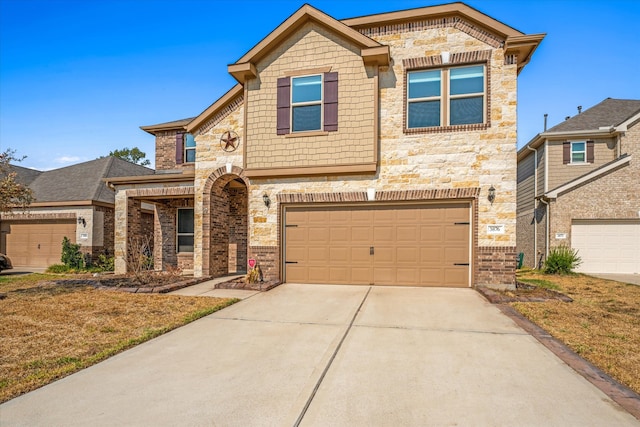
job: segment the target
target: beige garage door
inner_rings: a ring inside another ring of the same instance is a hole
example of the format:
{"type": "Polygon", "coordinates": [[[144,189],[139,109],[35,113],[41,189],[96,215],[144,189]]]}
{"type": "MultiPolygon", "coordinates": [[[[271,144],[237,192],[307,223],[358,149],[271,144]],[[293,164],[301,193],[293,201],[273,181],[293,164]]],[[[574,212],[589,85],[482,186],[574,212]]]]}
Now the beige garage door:
{"type": "Polygon", "coordinates": [[[284,240],[285,244],[285,280],[290,283],[310,283],[466,287],[470,286],[470,204],[432,204],[426,205],[339,207],[292,207],[285,210],[284,240]]]}
{"type": "Polygon", "coordinates": [[[571,233],[571,247],[577,250],[582,262],[577,271],[587,273],[607,273],[640,274],[640,220],[595,220],[591,221],[576,221],[572,224],[571,233]]]}
{"type": "Polygon", "coordinates": [[[43,220],[38,222],[22,221],[3,221],[1,227],[4,249],[12,261],[14,266],[47,267],[52,264],[59,264],[60,262],[62,240],[66,235],[74,244],[76,240],[76,224],[74,220],[43,220]]]}

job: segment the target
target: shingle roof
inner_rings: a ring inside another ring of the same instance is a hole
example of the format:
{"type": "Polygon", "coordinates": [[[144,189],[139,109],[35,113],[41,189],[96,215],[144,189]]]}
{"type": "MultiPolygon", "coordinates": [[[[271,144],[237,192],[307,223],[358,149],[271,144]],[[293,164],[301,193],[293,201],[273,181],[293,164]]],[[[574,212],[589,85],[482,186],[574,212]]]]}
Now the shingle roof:
{"type": "Polygon", "coordinates": [[[640,111],[640,100],[629,100],[608,98],[598,104],[575,116],[547,130],[546,133],[555,132],[590,130],[596,130],[602,127],[616,126],[622,123],[640,111]]]}
{"type": "Polygon", "coordinates": [[[75,201],[95,201],[113,204],[115,200],[115,194],[101,179],[111,177],[149,175],[154,174],[154,170],[114,157],[105,157],[94,160],[62,168],[42,172],[28,185],[34,193],[36,203],[75,201]]]}
{"type": "Polygon", "coordinates": [[[8,165],[11,172],[15,172],[16,174],[15,181],[27,186],[37,178],[42,172],[37,170],[26,168],[20,166],[14,165],[8,165]]]}

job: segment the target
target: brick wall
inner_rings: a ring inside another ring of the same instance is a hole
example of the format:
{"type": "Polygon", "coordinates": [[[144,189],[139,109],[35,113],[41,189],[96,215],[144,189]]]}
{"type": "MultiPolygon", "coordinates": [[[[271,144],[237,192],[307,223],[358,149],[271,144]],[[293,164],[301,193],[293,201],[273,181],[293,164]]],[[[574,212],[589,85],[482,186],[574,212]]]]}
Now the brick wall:
{"type": "Polygon", "coordinates": [[[175,130],[161,131],[156,134],[156,158],[155,169],[159,171],[167,170],[186,169],[194,169],[194,163],[188,163],[176,164],[176,141],[177,133],[185,133],[183,129],[175,130]]]}
{"type": "Polygon", "coordinates": [[[515,272],[517,264],[516,255],[516,247],[483,247],[478,247],[477,264],[477,276],[475,282],[478,285],[501,286],[510,287],[515,286],[515,272]]]}
{"type": "Polygon", "coordinates": [[[178,254],[176,246],[176,223],[177,209],[185,207],[194,207],[193,199],[172,199],[170,200],[160,201],[155,204],[155,208],[154,229],[153,233],[154,239],[154,269],[164,271],[173,268],[179,268],[183,270],[193,270],[193,253],[178,254]]]}
{"type": "Polygon", "coordinates": [[[229,214],[228,218],[229,224],[229,273],[243,273],[247,271],[247,240],[248,236],[247,197],[247,188],[229,188],[228,192],[229,208],[229,214]]]}
{"type": "Polygon", "coordinates": [[[263,273],[263,277],[265,281],[274,281],[280,279],[280,260],[278,247],[272,246],[249,246],[249,258],[256,259],[263,273]]]}

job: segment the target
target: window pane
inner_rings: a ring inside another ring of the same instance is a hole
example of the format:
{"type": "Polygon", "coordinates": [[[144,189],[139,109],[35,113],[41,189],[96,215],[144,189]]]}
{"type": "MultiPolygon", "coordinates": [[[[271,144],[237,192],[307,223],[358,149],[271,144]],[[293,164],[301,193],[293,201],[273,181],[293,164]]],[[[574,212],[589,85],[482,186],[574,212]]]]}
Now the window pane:
{"type": "Polygon", "coordinates": [[[436,96],[440,96],[441,92],[440,76],[441,70],[434,70],[430,71],[413,72],[408,75],[408,87],[409,85],[408,96],[409,99],[422,98],[436,96]]]}
{"type": "Polygon", "coordinates": [[[178,209],[178,233],[194,233],[194,209],[178,209]]]}
{"type": "Polygon", "coordinates": [[[300,131],[321,130],[321,105],[312,105],[308,106],[293,107],[293,131],[295,132],[300,131]]]}
{"type": "Polygon", "coordinates": [[[320,101],[321,100],[322,86],[321,75],[309,76],[294,78],[292,80],[292,103],[320,101]]]}
{"type": "Polygon", "coordinates": [[[186,163],[190,163],[195,162],[196,158],[196,153],[195,149],[187,149],[185,158],[186,157],[185,161],[186,163]]]}
{"type": "Polygon", "coordinates": [[[189,235],[180,235],[182,236],[178,236],[178,242],[177,247],[178,245],[177,251],[180,252],[193,252],[194,244],[194,237],[193,235],[187,236],[189,235]]]}
{"type": "Polygon", "coordinates": [[[572,152],[584,152],[585,150],[585,143],[583,142],[575,142],[571,144],[572,152]]]}
{"type": "Polygon", "coordinates": [[[585,161],[585,153],[583,152],[579,153],[572,153],[572,156],[571,161],[575,163],[584,163],[585,161]]]}
{"type": "Polygon", "coordinates": [[[440,101],[426,101],[424,102],[413,102],[408,104],[408,128],[414,128],[427,127],[440,126],[440,101]]]}
{"type": "Polygon", "coordinates": [[[454,68],[450,69],[450,94],[455,95],[471,93],[479,93],[484,91],[484,70],[483,66],[472,66],[474,67],[454,68]]]}
{"type": "Polygon", "coordinates": [[[185,133],[185,147],[196,147],[196,143],[194,138],[192,134],[187,133],[186,135],[185,133]]]}
{"type": "Polygon", "coordinates": [[[458,99],[450,100],[450,125],[457,125],[468,124],[483,123],[483,97],[477,97],[458,99]]]}

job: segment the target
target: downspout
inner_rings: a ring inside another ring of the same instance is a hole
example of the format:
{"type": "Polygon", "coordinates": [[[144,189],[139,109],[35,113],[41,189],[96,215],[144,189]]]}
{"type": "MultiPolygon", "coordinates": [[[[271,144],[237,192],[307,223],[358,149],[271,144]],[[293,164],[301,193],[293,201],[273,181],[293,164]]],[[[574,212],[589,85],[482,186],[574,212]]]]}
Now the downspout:
{"type": "Polygon", "coordinates": [[[537,253],[538,253],[537,246],[537,230],[536,201],[537,194],[538,176],[538,162],[537,149],[531,147],[527,144],[526,148],[534,152],[534,206],[533,210],[534,228],[534,266],[536,265],[537,253]]]}
{"type": "Polygon", "coordinates": [[[545,200],[543,195],[540,199],[540,201],[546,205],[546,220],[545,235],[546,233],[545,242],[545,261],[548,256],[549,251],[550,235],[550,207],[549,203],[545,200]]]}

